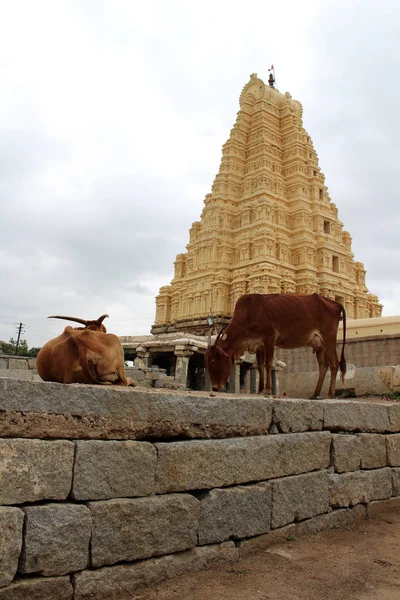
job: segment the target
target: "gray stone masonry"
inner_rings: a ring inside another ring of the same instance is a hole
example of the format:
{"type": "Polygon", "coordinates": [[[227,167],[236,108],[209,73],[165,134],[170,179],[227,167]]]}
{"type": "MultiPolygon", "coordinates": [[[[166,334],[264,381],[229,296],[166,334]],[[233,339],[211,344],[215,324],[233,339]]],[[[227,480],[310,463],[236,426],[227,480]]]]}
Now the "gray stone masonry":
{"type": "Polygon", "coordinates": [[[130,500],[113,500],[89,503],[93,521],[91,545],[92,557],[92,566],[97,567],[113,564],[120,561],[130,561],[184,550],[194,547],[197,543],[197,536],[200,508],[200,502],[192,496],[187,494],[172,494],[167,496],[142,498],[130,500]]]}
{"type": "Polygon", "coordinates": [[[375,469],[386,466],[387,462],[386,440],[386,436],[375,434],[362,433],[357,436],[359,439],[359,448],[361,467],[363,469],[375,469]]]}
{"type": "Polygon", "coordinates": [[[360,441],[357,435],[332,434],[332,461],[335,471],[340,473],[354,471],[360,469],[360,461],[361,463],[359,448],[360,441]]]}
{"type": "Polygon", "coordinates": [[[393,511],[400,512],[400,498],[393,498],[385,500],[370,502],[367,507],[367,518],[379,518],[383,512],[387,517],[387,512],[393,511]]]}
{"type": "Polygon", "coordinates": [[[274,403],[274,407],[273,420],[280,432],[284,433],[299,432],[315,430],[321,430],[323,427],[323,402],[316,400],[292,400],[290,401],[281,399],[274,403]]]}
{"type": "Polygon", "coordinates": [[[219,440],[194,441],[156,444],[158,456],[156,483],[157,494],[177,491],[209,489],[254,481],[259,481],[326,468],[330,465],[330,450],[331,436],[329,432],[313,432],[300,434],[265,436],[219,440]]]}
{"type": "Polygon", "coordinates": [[[218,438],[253,435],[263,435],[268,431],[272,418],[273,400],[259,397],[212,397],[206,392],[190,396],[190,392],[178,394],[170,391],[74,384],[67,385],[45,382],[29,382],[0,379],[0,412],[5,410],[0,419],[0,437],[36,437],[78,439],[117,439],[173,438],[179,436],[202,438],[218,438]]]}
{"type": "Polygon", "coordinates": [[[73,588],[68,575],[64,577],[34,578],[29,578],[18,580],[6,588],[0,589],[0,600],[73,600],[73,588]]]}
{"type": "Polygon", "coordinates": [[[18,504],[50,499],[63,500],[67,498],[71,487],[74,452],[74,444],[69,441],[53,441],[14,439],[1,439],[0,444],[0,504],[18,504]]]}
{"type": "Polygon", "coordinates": [[[330,474],[329,476],[331,491],[331,506],[337,508],[350,507],[360,503],[366,503],[372,500],[373,496],[372,482],[367,472],[363,471],[340,474],[330,474]]]}
{"type": "Polygon", "coordinates": [[[13,579],[17,571],[19,557],[22,545],[22,533],[24,517],[24,513],[18,508],[6,507],[0,507],[0,588],[8,585],[13,579]]]}
{"type": "Polygon", "coordinates": [[[330,513],[322,514],[312,518],[296,523],[295,535],[299,536],[318,533],[328,529],[340,529],[347,527],[365,519],[367,515],[365,506],[360,504],[350,508],[334,510],[330,513]]]}
{"type": "Polygon", "coordinates": [[[317,472],[283,478],[272,482],[272,528],[277,528],[282,527],[290,523],[309,518],[328,511],[330,498],[329,491],[329,483],[327,471],[319,471],[317,472]]]}
{"type": "Polygon", "coordinates": [[[372,489],[371,496],[371,500],[382,500],[390,498],[392,495],[393,488],[392,481],[392,470],[388,467],[379,469],[375,469],[366,472],[370,480],[372,489]]]}
{"type": "Polygon", "coordinates": [[[78,500],[95,500],[122,497],[148,496],[154,493],[155,485],[156,450],[152,444],[145,442],[123,441],[93,441],[77,441],[74,469],[74,475],[72,491],[72,497],[78,500]]]}
{"type": "Polygon", "coordinates": [[[400,434],[394,434],[392,435],[387,435],[386,437],[387,451],[387,455],[388,465],[393,467],[400,466],[400,434]]]}
{"type": "Polygon", "coordinates": [[[271,512],[271,485],[266,483],[244,486],[237,486],[233,488],[217,489],[212,490],[200,498],[200,517],[198,539],[200,545],[225,541],[224,540],[246,538],[265,533],[270,530],[271,512]]]}
{"type": "Polygon", "coordinates": [[[89,559],[89,544],[91,532],[91,516],[89,510],[84,505],[62,504],[52,504],[24,508],[25,516],[25,524],[24,543],[19,566],[19,573],[40,573],[45,576],[62,575],[87,568],[89,559]]]}
{"type": "Polygon", "coordinates": [[[333,431],[375,432],[379,433],[400,431],[400,404],[374,404],[366,402],[349,401],[341,400],[334,400],[324,403],[324,428],[333,431]]]}
{"type": "Polygon", "coordinates": [[[392,480],[392,490],[393,496],[400,496],[400,468],[393,468],[392,470],[391,468],[392,480]]]}
{"type": "Polygon", "coordinates": [[[224,543],[216,545],[197,547],[184,552],[141,561],[128,565],[117,565],[113,567],[104,567],[99,569],[83,571],[73,576],[75,592],[74,600],[133,600],[134,594],[145,586],[155,585],[182,574],[239,560],[239,552],[233,541],[224,543]]]}

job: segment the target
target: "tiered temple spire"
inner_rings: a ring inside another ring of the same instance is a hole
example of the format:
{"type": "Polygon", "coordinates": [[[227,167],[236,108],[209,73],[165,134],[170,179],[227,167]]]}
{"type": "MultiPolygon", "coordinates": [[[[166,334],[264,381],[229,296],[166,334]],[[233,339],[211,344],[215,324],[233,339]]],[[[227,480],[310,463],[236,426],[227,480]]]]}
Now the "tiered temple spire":
{"type": "Polygon", "coordinates": [[[366,272],[362,263],[355,262],[351,247],[351,237],[339,220],[336,205],[331,201],[312,141],[302,124],[302,105],[288,94],[282,94],[253,74],[240,95],[240,109],[228,141],[224,144],[220,168],[212,186],[212,192],[206,196],[200,220],[192,224],[187,252],[176,257],[174,278],[169,286],[162,287],[156,299],[156,319],[151,332],[157,333],[174,329],[203,334],[207,329],[207,317],[211,309],[221,323],[230,318],[237,300],[243,293],[316,292],[344,303],[349,319],[381,316],[382,308],[377,297],[369,293],[365,284],[366,272]]]}

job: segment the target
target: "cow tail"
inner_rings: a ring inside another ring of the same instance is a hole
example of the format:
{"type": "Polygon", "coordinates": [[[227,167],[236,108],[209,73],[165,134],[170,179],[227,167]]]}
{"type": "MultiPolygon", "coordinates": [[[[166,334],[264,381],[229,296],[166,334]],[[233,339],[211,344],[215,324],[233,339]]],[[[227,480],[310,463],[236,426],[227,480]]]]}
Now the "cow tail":
{"type": "Polygon", "coordinates": [[[340,359],[339,366],[341,373],[341,379],[344,386],[345,386],[345,382],[344,379],[346,372],[347,369],[346,364],[344,353],[346,338],[346,313],[345,308],[341,305],[340,304],[341,314],[343,317],[343,341],[341,355],[340,359]]]}

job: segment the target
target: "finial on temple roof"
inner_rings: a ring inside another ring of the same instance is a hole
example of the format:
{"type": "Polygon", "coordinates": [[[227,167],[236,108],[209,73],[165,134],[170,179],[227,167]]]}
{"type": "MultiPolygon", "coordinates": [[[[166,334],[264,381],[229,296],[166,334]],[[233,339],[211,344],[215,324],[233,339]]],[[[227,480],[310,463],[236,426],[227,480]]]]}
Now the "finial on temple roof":
{"type": "Polygon", "coordinates": [[[274,65],[271,65],[270,69],[269,70],[270,74],[268,80],[269,86],[274,88],[274,85],[276,80],[275,78],[274,65]]]}

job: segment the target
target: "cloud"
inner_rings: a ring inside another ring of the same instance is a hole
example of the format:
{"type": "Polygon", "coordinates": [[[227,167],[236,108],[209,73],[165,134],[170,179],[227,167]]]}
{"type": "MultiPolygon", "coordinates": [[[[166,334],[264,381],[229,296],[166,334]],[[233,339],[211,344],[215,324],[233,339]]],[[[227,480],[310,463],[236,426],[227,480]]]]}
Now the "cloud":
{"type": "Polygon", "coordinates": [[[62,329],[62,324],[46,320],[47,315],[57,313],[90,318],[109,312],[108,330],[127,335],[148,333],[155,316],[155,296],[160,286],[170,283],[176,254],[186,251],[191,223],[200,217],[205,194],[209,192],[221,160],[221,148],[235,122],[240,92],[253,71],[266,80],[270,63],[275,63],[278,89],[289,92],[304,105],[304,123],[314,142],[330,193],[345,227],[352,235],[355,259],[366,263],[368,288],[385,303],[385,314],[400,313],[397,268],[399,251],[397,193],[400,181],[397,166],[399,84],[395,76],[400,51],[397,44],[400,7],[389,0],[378,6],[374,0],[281,2],[275,6],[256,0],[247,12],[239,2],[206,0],[194,8],[182,0],[138,2],[127,0],[88,1],[40,0],[34,3],[20,0],[6,5],[0,25],[0,180],[1,224],[0,278],[5,290],[0,299],[0,339],[9,338],[15,322],[26,321],[29,345],[39,345],[62,329]]]}

